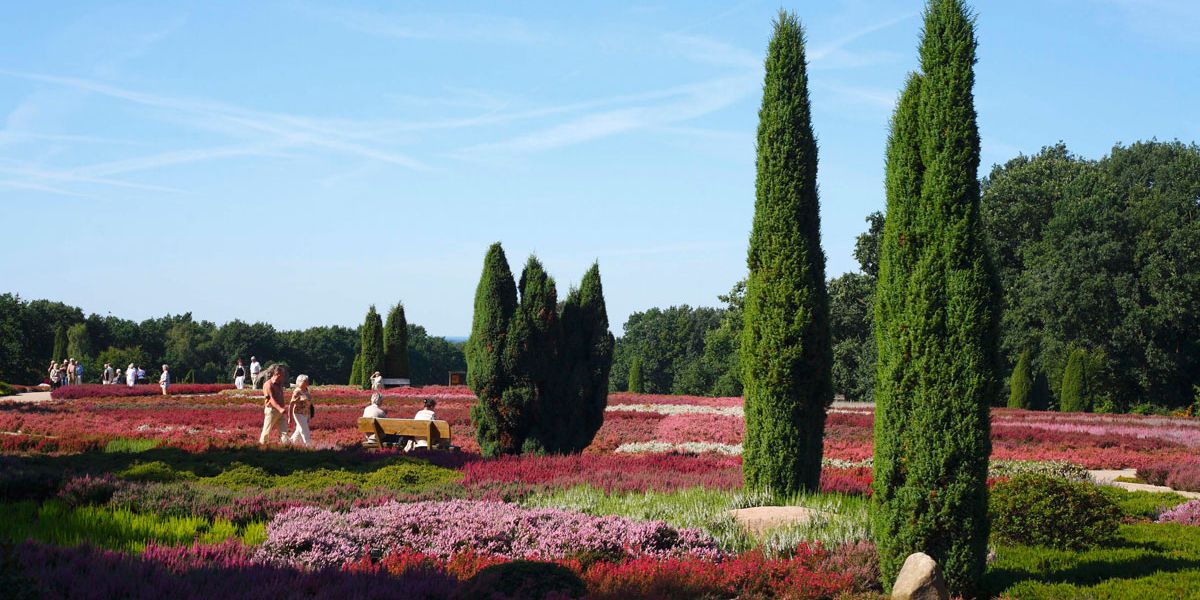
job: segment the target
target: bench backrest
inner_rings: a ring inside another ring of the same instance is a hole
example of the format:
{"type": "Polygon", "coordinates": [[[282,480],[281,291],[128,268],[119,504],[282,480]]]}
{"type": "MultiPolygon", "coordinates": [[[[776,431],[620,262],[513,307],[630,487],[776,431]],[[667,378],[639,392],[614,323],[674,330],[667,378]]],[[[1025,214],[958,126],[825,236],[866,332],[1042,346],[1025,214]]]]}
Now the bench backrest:
{"type": "Polygon", "coordinates": [[[448,421],[438,420],[431,421],[427,420],[380,418],[372,418],[364,417],[358,419],[358,429],[362,432],[379,436],[386,435],[399,435],[425,439],[429,440],[431,445],[435,444],[442,440],[449,441],[451,437],[451,429],[448,421]]]}

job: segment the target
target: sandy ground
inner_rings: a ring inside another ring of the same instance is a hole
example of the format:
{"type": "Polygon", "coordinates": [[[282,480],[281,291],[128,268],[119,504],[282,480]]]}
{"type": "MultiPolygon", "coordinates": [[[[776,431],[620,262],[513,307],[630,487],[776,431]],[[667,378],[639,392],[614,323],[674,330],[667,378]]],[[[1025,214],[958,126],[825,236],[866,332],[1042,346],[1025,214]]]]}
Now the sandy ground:
{"type": "Polygon", "coordinates": [[[49,401],[51,398],[49,391],[43,391],[41,392],[35,392],[23,393],[12,396],[0,398],[0,401],[35,402],[40,402],[49,401]]]}

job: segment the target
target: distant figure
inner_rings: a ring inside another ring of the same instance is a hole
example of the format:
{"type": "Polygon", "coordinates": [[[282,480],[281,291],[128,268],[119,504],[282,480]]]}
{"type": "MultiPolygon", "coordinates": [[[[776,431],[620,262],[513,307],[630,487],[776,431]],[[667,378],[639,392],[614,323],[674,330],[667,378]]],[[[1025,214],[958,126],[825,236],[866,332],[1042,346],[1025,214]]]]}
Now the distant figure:
{"type": "Polygon", "coordinates": [[[261,387],[262,383],[260,379],[260,374],[262,370],[261,365],[254,356],[251,356],[250,369],[250,373],[253,389],[258,389],[261,387]]]}
{"type": "Polygon", "coordinates": [[[124,372],[120,367],[116,367],[113,372],[113,376],[110,382],[111,385],[120,385],[124,380],[124,372]]]}
{"type": "Polygon", "coordinates": [[[130,363],[126,370],[126,380],[128,387],[132,387],[136,384],[137,376],[137,370],[134,364],[130,363]]]}
{"type": "Polygon", "coordinates": [[[259,440],[260,446],[265,446],[271,434],[277,426],[280,430],[280,443],[287,443],[287,423],[285,419],[285,406],[283,381],[286,376],[286,368],[281,365],[273,365],[267,371],[267,378],[264,384],[264,416],[263,427],[259,440]]]}
{"type": "Polygon", "coordinates": [[[65,365],[66,377],[66,385],[73,385],[76,383],[75,376],[76,378],[75,367],[75,359],[71,357],[65,365]]]}
{"type": "MultiPolygon", "coordinates": [[[[434,410],[436,404],[436,400],[432,398],[426,398],[424,401],[424,407],[415,414],[414,420],[425,420],[432,421],[437,419],[434,410]]],[[[414,441],[409,441],[406,445],[406,450],[411,450],[417,448],[429,448],[428,440],[424,439],[419,439],[414,441]]]]}
{"type": "Polygon", "coordinates": [[[144,383],[146,380],[146,374],[144,369],[139,365],[136,368],[136,378],[139,383],[144,383]]]}
{"type": "Polygon", "coordinates": [[[113,367],[108,363],[104,363],[104,369],[102,375],[102,385],[111,385],[115,380],[115,373],[113,367]]]}
{"type": "Polygon", "coordinates": [[[52,389],[56,389],[62,386],[61,374],[58,363],[53,360],[48,370],[49,381],[52,389]]]}
{"type": "Polygon", "coordinates": [[[75,366],[75,380],[78,385],[84,383],[84,366],[82,361],[78,361],[75,366]]]}
{"type": "Polygon", "coordinates": [[[382,380],[383,379],[381,374],[379,371],[375,371],[370,378],[371,386],[372,390],[380,391],[383,389],[382,380]]]}
{"type": "Polygon", "coordinates": [[[244,389],[244,385],[246,374],[246,370],[241,359],[239,357],[234,373],[234,381],[236,389],[244,389]]]}
{"type": "Polygon", "coordinates": [[[295,429],[290,439],[291,444],[295,444],[298,440],[306,446],[311,445],[309,423],[312,407],[312,399],[309,390],[309,379],[308,375],[300,374],[296,380],[296,386],[292,394],[288,407],[288,412],[295,425],[295,429]]]}
{"type": "Polygon", "coordinates": [[[165,396],[169,395],[168,390],[170,382],[169,368],[167,364],[163,364],[159,384],[162,391],[162,395],[165,396]]]}

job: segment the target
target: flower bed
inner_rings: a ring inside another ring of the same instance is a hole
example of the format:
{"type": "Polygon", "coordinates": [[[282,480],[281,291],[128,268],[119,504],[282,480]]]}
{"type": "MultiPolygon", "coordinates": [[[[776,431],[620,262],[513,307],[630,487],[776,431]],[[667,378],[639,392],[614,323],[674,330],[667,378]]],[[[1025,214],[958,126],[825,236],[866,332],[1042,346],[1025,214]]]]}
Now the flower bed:
{"type": "MultiPolygon", "coordinates": [[[[93,398],[104,398],[146,396],[162,396],[162,390],[157,384],[128,386],[119,385],[82,384],[61,387],[51,392],[51,398],[57,400],[67,400],[93,398]]],[[[204,394],[213,394],[235,387],[228,384],[172,384],[169,388],[170,394],[175,395],[204,394]]]]}
{"type": "Polygon", "coordinates": [[[412,548],[444,559],[469,548],[482,554],[543,560],[587,556],[602,557],[616,561],[639,557],[665,558],[683,556],[715,560],[722,556],[713,539],[697,529],[676,529],[657,521],[635,521],[618,517],[596,517],[553,509],[523,509],[502,502],[460,501],[439,502],[391,503],[339,513],[312,507],[290,509],[278,515],[268,526],[268,537],[257,555],[265,561],[314,567],[342,566],[370,553],[381,554],[395,547],[412,548]]]}

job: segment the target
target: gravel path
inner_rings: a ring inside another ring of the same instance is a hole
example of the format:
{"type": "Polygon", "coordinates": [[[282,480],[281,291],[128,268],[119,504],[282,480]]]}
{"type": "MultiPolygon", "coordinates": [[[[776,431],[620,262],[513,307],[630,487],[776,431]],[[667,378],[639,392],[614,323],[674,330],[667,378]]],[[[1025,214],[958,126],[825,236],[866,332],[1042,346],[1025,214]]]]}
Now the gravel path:
{"type": "Polygon", "coordinates": [[[12,396],[0,398],[0,400],[22,402],[42,402],[51,400],[50,391],[43,391],[41,392],[33,392],[23,393],[12,396]]]}
{"type": "Polygon", "coordinates": [[[1200,499],[1200,493],[1175,490],[1169,487],[1119,481],[1115,480],[1119,478],[1136,478],[1136,469],[1123,469],[1119,470],[1092,470],[1088,472],[1097,484],[1113,486],[1132,491],[1163,492],[1173,492],[1189,499],[1200,499]]]}

